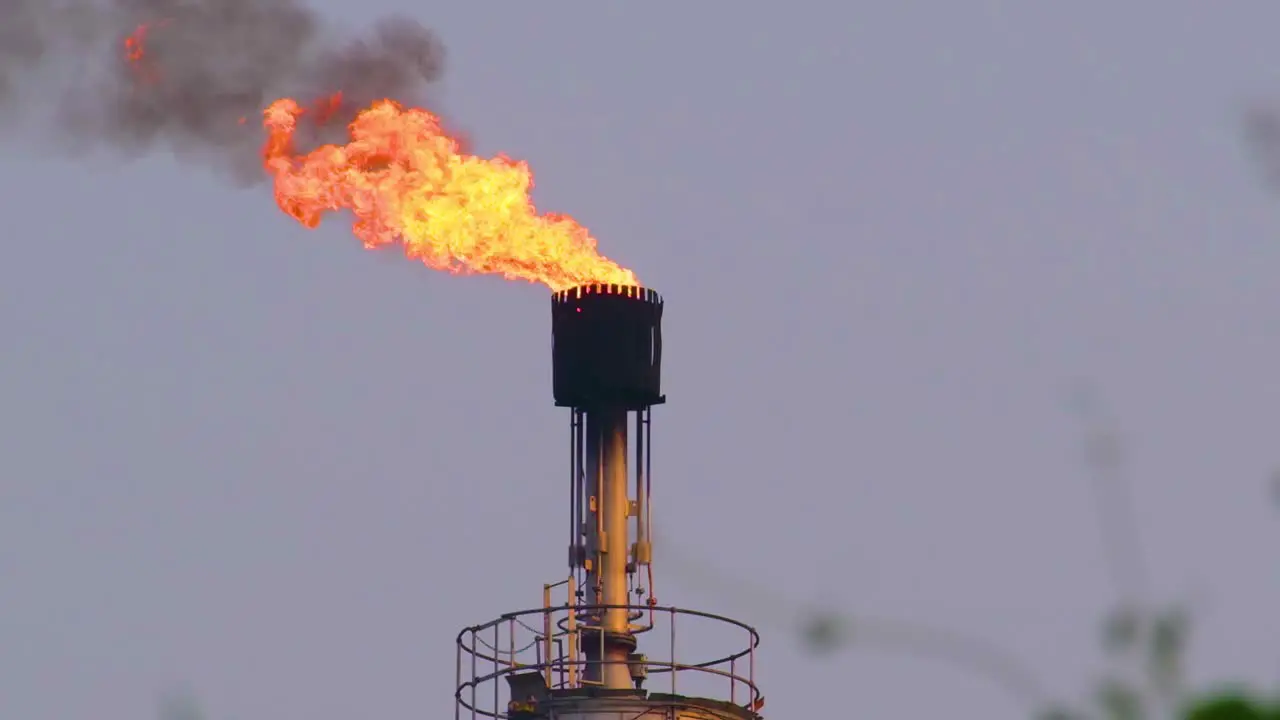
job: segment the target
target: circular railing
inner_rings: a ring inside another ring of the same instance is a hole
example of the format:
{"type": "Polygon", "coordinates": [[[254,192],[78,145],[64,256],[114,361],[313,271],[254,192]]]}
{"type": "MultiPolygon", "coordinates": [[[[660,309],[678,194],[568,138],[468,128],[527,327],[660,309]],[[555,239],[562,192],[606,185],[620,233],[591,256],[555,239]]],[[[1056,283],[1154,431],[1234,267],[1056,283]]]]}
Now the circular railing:
{"type": "Polygon", "coordinates": [[[755,629],[735,619],[696,610],[646,605],[580,605],[530,609],[509,613],[484,624],[466,628],[457,635],[456,718],[471,717],[508,718],[508,692],[503,681],[513,675],[538,673],[548,694],[591,686],[584,678],[587,667],[622,662],[584,658],[584,643],[603,638],[597,619],[603,610],[627,608],[631,634],[649,636],[642,641],[644,655],[634,655],[626,662],[632,677],[639,680],[637,687],[652,680],[654,686],[642,689],[728,702],[752,712],[760,706],[761,694],[755,682],[755,655],[761,638],[755,629]],[[681,638],[688,642],[699,647],[725,645],[723,650],[698,653],[702,658],[683,660],[678,656],[681,638]],[[654,642],[664,633],[666,637],[665,648],[654,642]],[[665,649],[666,658],[648,656],[665,649]],[[707,635],[721,635],[713,641],[707,635]]]}

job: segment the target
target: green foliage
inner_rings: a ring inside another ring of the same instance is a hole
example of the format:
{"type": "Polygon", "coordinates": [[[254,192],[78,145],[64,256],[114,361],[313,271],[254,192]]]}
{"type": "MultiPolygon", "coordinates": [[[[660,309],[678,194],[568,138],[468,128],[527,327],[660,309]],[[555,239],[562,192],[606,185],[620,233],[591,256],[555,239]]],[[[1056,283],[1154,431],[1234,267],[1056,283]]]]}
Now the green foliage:
{"type": "Polygon", "coordinates": [[[1106,654],[1128,672],[1124,676],[1108,675],[1098,683],[1090,712],[1061,709],[1045,718],[1101,717],[1110,720],[1144,720],[1168,716],[1184,704],[1183,658],[1186,650],[1189,625],[1187,613],[1179,607],[1156,611],[1133,606],[1121,606],[1107,616],[1102,623],[1101,643],[1106,654]]]}
{"type": "Polygon", "coordinates": [[[1087,712],[1068,708],[1054,708],[1041,713],[1037,720],[1078,720],[1082,718],[1104,718],[1108,720],[1145,720],[1152,718],[1176,717],[1185,720],[1280,720],[1280,696],[1272,698],[1236,688],[1188,694],[1184,684],[1183,665],[1190,625],[1187,613],[1178,607],[1146,615],[1131,608],[1121,608],[1107,617],[1103,624],[1102,641],[1104,649],[1112,659],[1133,661],[1132,667],[1138,671],[1136,682],[1129,682],[1114,676],[1105,677],[1098,685],[1092,710],[1087,712]]]}
{"type": "Polygon", "coordinates": [[[1236,690],[1209,694],[1191,704],[1183,716],[1187,720],[1280,720],[1280,698],[1269,699],[1243,691],[1236,690]]]}

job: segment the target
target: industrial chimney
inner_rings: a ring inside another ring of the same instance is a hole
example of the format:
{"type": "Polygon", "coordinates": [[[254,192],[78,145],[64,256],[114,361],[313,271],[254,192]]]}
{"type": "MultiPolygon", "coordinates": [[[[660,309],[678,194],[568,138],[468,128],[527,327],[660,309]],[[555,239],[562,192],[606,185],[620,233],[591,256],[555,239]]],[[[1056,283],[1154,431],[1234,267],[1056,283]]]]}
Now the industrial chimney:
{"type": "Polygon", "coordinates": [[[464,629],[458,636],[458,680],[455,719],[487,717],[514,720],[678,720],[758,720],[763,698],[755,683],[756,630],[738,621],[709,613],[659,605],[653,592],[650,449],[652,407],[665,402],[660,383],[663,300],[655,291],[634,286],[590,285],[557,292],[552,297],[553,386],[556,405],[570,409],[569,573],[566,579],[543,587],[543,607],[506,614],[497,620],[464,629]],[[707,630],[723,639],[726,629],[737,640],[721,652],[704,648],[693,657],[677,657],[677,645],[709,643],[707,630]],[[657,658],[639,651],[641,635],[664,647],[657,658]],[[677,626],[692,637],[692,642],[678,643],[677,626]],[[565,587],[563,602],[553,603],[552,592],[565,587]],[[651,677],[655,688],[644,687],[651,677]]]}

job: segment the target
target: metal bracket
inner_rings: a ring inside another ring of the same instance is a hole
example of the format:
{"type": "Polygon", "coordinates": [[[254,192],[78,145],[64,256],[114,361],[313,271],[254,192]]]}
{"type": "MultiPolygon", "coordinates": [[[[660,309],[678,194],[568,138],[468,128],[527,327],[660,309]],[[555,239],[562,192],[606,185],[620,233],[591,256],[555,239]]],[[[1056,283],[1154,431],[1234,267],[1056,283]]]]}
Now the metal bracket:
{"type": "Polygon", "coordinates": [[[632,545],[631,554],[634,563],[638,565],[647,565],[651,563],[652,559],[652,544],[648,541],[638,541],[632,545]]]}

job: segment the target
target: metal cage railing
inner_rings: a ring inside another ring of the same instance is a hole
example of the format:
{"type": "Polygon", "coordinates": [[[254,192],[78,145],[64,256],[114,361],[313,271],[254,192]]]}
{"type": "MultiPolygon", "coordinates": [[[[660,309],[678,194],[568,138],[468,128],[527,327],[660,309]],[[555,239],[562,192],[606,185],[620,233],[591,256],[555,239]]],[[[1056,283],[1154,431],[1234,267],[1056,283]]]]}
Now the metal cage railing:
{"type": "MultiPolygon", "coordinates": [[[[602,637],[597,620],[603,610],[626,608],[632,623],[630,631],[637,635],[654,633],[662,624],[667,626],[666,660],[635,654],[627,661],[632,677],[643,682],[653,676],[666,675],[662,690],[674,695],[690,681],[680,679],[695,674],[702,681],[694,683],[701,690],[723,682],[723,696],[699,694],[695,697],[724,701],[752,712],[761,705],[762,695],[755,682],[755,656],[761,638],[755,629],[737,620],[701,611],[665,606],[635,605],[564,605],[511,612],[484,624],[466,628],[457,635],[456,692],[455,720],[485,718],[508,719],[503,680],[514,674],[538,672],[549,694],[591,686],[584,678],[586,665],[619,661],[584,659],[583,642],[602,637]],[[681,661],[677,655],[677,626],[683,629],[690,624],[728,630],[741,639],[723,652],[713,651],[708,659],[681,661]]],[[[654,652],[652,634],[644,649],[654,652]]]]}

